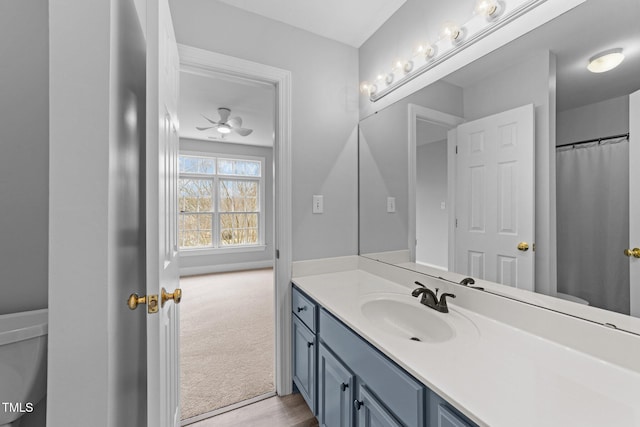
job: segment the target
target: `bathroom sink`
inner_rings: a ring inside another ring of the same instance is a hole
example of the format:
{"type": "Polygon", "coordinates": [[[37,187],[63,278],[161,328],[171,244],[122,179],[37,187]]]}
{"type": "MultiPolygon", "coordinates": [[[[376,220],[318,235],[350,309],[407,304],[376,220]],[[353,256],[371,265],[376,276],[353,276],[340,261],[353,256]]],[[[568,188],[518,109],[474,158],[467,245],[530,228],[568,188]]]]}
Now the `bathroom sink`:
{"type": "Polygon", "coordinates": [[[417,298],[407,295],[387,293],[381,294],[372,294],[363,299],[360,306],[362,313],[372,326],[386,333],[401,338],[417,342],[434,343],[441,343],[451,340],[460,332],[467,333],[471,330],[475,330],[472,323],[465,317],[457,313],[455,309],[450,309],[449,313],[440,313],[419,303],[417,298]]]}

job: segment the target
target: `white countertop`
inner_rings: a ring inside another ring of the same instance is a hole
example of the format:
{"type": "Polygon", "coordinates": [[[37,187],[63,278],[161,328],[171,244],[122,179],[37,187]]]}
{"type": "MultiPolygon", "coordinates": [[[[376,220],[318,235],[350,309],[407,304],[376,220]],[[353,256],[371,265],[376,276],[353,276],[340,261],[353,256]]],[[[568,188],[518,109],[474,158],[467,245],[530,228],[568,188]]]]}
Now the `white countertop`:
{"type": "MultiPolygon", "coordinates": [[[[640,426],[640,374],[478,314],[457,305],[455,300],[449,300],[450,314],[437,313],[453,325],[465,318],[475,326],[474,331],[464,327],[449,341],[438,343],[415,342],[388,333],[372,325],[360,309],[361,302],[372,298],[372,294],[380,293],[409,294],[411,289],[362,270],[341,271],[293,278],[295,283],[322,306],[423,383],[477,423],[495,427],[538,426],[640,426]]],[[[416,297],[415,304],[427,310],[431,309],[420,305],[416,297]]]]}

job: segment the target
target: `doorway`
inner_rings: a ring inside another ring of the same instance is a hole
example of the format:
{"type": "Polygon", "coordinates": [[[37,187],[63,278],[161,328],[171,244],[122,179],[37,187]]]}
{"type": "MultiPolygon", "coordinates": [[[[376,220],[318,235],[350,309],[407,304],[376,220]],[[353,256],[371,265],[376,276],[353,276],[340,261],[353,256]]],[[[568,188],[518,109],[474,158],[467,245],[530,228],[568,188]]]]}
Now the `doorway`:
{"type": "MultiPolygon", "coordinates": [[[[272,232],[272,244],[262,244],[248,250],[244,261],[238,263],[230,259],[235,256],[236,249],[231,247],[214,248],[206,256],[216,256],[217,260],[199,264],[201,256],[188,256],[181,264],[181,275],[194,275],[234,270],[242,270],[270,267],[262,264],[265,260],[256,259],[262,254],[271,254],[270,260],[272,281],[271,295],[259,298],[272,310],[273,330],[270,337],[275,351],[272,355],[271,369],[275,391],[280,395],[291,393],[290,367],[290,312],[286,308],[290,299],[291,241],[290,115],[290,73],[287,71],[187,46],[179,46],[181,71],[201,76],[215,76],[227,81],[240,81],[250,85],[271,87],[275,94],[273,113],[271,120],[273,128],[270,135],[273,145],[270,159],[264,163],[272,165],[269,171],[265,169],[265,174],[274,180],[264,188],[272,189],[271,210],[275,213],[269,218],[263,218],[266,230],[270,224],[272,232]]],[[[214,127],[223,118],[217,110],[199,118],[206,124],[197,124],[199,128],[214,127]]],[[[205,143],[212,141],[225,148],[231,146],[229,138],[216,141],[207,137],[205,143]]],[[[203,154],[192,145],[188,154],[197,156],[203,154]]],[[[233,111],[227,117],[233,119],[238,115],[233,110],[233,105],[225,105],[233,111]]],[[[245,128],[252,128],[244,116],[240,125],[245,128]]],[[[218,158],[229,158],[229,152],[218,153],[218,158]]],[[[220,242],[230,236],[217,236],[220,242]]],[[[185,125],[181,120],[181,132],[185,125]]],[[[252,144],[244,144],[245,149],[252,144]]],[[[209,378],[201,380],[210,382],[209,378]]]]}

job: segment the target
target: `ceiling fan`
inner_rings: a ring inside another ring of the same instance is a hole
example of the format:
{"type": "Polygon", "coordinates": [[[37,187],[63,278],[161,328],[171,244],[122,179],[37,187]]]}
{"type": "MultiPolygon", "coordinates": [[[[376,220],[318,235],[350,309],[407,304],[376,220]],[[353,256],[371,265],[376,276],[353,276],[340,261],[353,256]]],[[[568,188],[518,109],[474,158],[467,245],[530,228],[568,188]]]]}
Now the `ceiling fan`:
{"type": "Polygon", "coordinates": [[[219,121],[212,120],[203,115],[202,116],[214,126],[206,127],[196,127],[197,130],[204,131],[210,129],[215,129],[220,133],[222,137],[232,132],[232,131],[242,136],[247,136],[253,132],[253,129],[242,128],[242,121],[241,117],[236,117],[229,119],[231,111],[229,108],[222,107],[217,109],[220,117],[219,121]]]}

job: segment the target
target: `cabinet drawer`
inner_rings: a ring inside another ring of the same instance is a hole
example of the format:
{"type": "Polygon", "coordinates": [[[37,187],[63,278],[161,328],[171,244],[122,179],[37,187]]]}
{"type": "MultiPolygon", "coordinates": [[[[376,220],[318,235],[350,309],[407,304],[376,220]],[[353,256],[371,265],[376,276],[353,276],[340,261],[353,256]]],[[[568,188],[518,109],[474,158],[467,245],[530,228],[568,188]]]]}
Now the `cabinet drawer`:
{"type": "Polygon", "coordinates": [[[305,295],[294,286],[292,289],[292,311],[312,332],[316,333],[316,305],[305,295]]]}
{"type": "Polygon", "coordinates": [[[426,388],[343,324],[321,308],[319,319],[319,338],[340,358],[368,389],[373,390],[382,404],[403,424],[409,426],[425,426],[426,388]]]}

